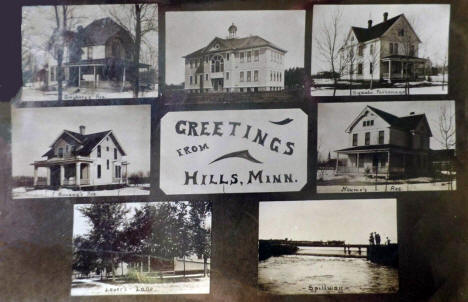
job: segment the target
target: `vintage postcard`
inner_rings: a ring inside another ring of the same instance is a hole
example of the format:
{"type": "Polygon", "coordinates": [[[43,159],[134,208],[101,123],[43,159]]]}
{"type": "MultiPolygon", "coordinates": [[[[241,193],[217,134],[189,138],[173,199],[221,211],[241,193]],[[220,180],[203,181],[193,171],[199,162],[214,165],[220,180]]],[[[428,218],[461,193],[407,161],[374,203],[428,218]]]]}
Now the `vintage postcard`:
{"type": "Polygon", "coordinates": [[[22,76],[23,84],[20,96],[20,101],[52,101],[120,98],[154,97],[158,96],[157,74],[157,46],[158,42],[157,21],[157,4],[119,4],[115,5],[68,5],[46,6],[24,6],[22,13],[22,76]]]}
{"type": "Polygon", "coordinates": [[[447,94],[449,82],[448,75],[448,52],[450,4],[426,4],[408,5],[316,5],[313,10],[312,47],[312,79],[311,96],[401,95],[432,94],[447,94]]]}
{"type": "Polygon", "coordinates": [[[456,190],[456,177],[455,162],[456,152],[455,101],[406,101],[404,102],[392,102],[320,103],[318,107],[318,134],[317,193],[324,193],[426,191],[441,190],[456,190]]]}
{"type": "Polygon", "coordinates": [[[74,205],[73,246],[73,271],[71,296],[180,294],[208,294],[210,290],[211,218],[211,202],[151,202],[149,203],[124,203],[80,205],[74,205]]]}
{"type": "Polygon", "coordinates": [[[148,195],[150,187],[150,105],[129,105],[127,106],[99,106],[36,108],[12,108],[12,160],[13,198],[80,197],[132,195],[148,195]]]}
{"type": "Polygon", "coordinates": [[[166,14],[166,87],[167,93],[174,95],[182,93],[217,93],[278,92],[303,88],[304,50],[305,12],[300,10],[280,11],[232,11],[170,12],[166,14]]]}
{"type": "Polygon", "coordinates": [[[263,292],[279,295],[329,294],[362,294],[395,293],[399,290],[398,269],[397,208],[396,199],[369,199],[367,200],[328,200],[306,201],[261,202],[259,208],[259,253],[258,276],[259,289],[263,292]]]}

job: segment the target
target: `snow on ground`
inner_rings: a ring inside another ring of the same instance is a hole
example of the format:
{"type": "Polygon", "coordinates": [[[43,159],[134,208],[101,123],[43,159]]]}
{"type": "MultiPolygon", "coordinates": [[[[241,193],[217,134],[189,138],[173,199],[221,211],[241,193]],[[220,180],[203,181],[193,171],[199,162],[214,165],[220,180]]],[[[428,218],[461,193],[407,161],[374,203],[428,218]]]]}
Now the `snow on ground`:
{"type": "MultiPolygon", "coordinates": [[[[404,87],[394,87],[392,88],[377,88],[372,90],[368,89],[353,89],[351,95],[357,96],[362,95],[404,95],[405,91],[404,87]]],[[[446,85],[443,90],[441,86],[430,86],[426,87],[410,87],[410,95],[427,94],[445,94],[449,93],[446,85]]],[[[333,87],[312,87],[311,90],[311,96],[333,96],[333,87]]],[[[336,96],[350,96],[349,89],[336,89],[336,96]]]]}
{"type": "MultiPolygon", "coordinates": [[[[317,193],[338,193],[361,192],[389,192],[412,191],[446,191],[450,189],[448,181],[435,181],[430,177],[418,177],[406,179],[386,180],[384,178],[372,179],[362,175],[336,175],[334,170],[319,170],[317,173],[317,193]]],[[[456,190],[456,181],[453,181],[453,186],[452,190],[456,190]]]]}
{"type": "Polygon", "coordinates": [[[78,279],[73,281],[72,284],[71,295],[76,296],[114,295],[142,295],[165,294],[209,294],[210,277],[192,277],[188,276],[180,281],[176,281],[157,283],[130,283],[112,284],[101,282],[97,279],[78,279]]]}
{"type": "Polygon", "coordinates": [[[13,198],[17,199],[22,198],[33,198],[56,197],[83,197],[106,196],[119,196],[142,195],[149,195],[149,184],[139,186],[131,186],[117,189],[107,190],[83,191],[75,191],[70,189],[62,188],[57,190],[45,189],[35,189],[23,187],[14,188],[12,191],[13,198]]]}
{"type": "MultiPolygon", "coordinates": [[[[132,91],[127,91],[119,92],[111,91],[103,89],[98,89],[80,88],[78,92],[76,87],[65,88],[63,94],[63,100],[82,100],[97,99],[120,98],[133,98],[133,94],[132,91]]],[[[21,101],[53,101],[57,100],[58,96],[57,91],[43,91],[29,87],[22,87],[21,96],[21,101]]],[[[156,84],[155,89],[150,91],[140,92],[139,97],[158,97],[158,89],[156,84]]]]}

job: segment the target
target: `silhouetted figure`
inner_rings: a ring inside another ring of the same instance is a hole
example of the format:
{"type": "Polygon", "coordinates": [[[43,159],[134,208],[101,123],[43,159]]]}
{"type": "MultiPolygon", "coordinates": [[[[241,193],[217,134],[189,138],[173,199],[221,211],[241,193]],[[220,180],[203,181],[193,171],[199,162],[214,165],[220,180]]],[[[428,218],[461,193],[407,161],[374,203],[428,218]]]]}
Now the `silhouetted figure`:
{"type": "Polygon", "coordinates": [[[348,245],[348,255],[352,254],[351,253],[350,247],[348,245]]]}
{"type": "Polygon", "coordinates": [[[377,232],[375,235],[375,240],[377,245],[380,245],[381,239],[379,234],[377,232]]]}
{"type": "Polygon", "coordinates": [[[374,236],[372,232],[371,231],[369,238],[369,243],[370,245],[374,245],[374,236]]]}
{"type": "Polygon", "coordinates": [[[361,247],[358,247],[358,254],[361,255],[361,247]]]}
{"type": "Polygon", "coordinates": [[[388,236],[387,235],[386,240],[387,245],[390,245],[390,240],[388,236]]]}

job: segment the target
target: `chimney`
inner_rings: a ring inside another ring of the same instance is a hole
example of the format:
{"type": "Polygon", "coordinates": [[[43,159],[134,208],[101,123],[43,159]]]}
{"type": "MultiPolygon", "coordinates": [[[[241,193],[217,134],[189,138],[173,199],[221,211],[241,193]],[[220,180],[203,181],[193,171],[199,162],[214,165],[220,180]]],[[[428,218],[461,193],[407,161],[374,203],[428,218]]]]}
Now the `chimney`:
{"type": "Polygon", "coordinates": [[[80,125],[79,128],[79,132],[81,135],[85,135],[85,131],[86,127],[84,125],[80,125]]]}
{"type": "Polygon", "coordinates": [[[370,29],[372,26],[372,20],[368,20],[368,28],[370,29]]]}
{"type": "Polygon", "coordinates": [[[416,113],[414,112],[410,112],[410,115],[414,115],[416,113]]]}
{"type": "Polygon", "coordinates": [[[387,21],[388,17],[388,12],[384,12],[383,16],[384,18],[384,22],[387,21]]]}

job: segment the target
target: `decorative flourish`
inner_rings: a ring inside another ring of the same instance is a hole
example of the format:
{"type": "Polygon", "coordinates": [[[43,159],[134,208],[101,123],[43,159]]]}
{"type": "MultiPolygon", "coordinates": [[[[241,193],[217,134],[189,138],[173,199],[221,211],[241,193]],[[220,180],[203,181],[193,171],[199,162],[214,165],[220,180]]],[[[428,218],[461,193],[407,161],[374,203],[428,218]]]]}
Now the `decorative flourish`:
{"type": "Polygon", "coordinates": [[[286,118],[286,119],[277,122],[271,121],[269,122],[277,125],[284,125],[288,124],[294,120],[290,118],[286,118]]]}
{"type": "Polygon", "coordinates": [[[216,159],[209,163],[211,164],[218,161],[229,158],[240,158],[245,159],[252,162],[257,163],[261,163],[263,162],[259,161],[256,159],[251,155],[250,154],[248,150],[244,150],[240,151],[229,153],[220,157],[216,159]]]}

